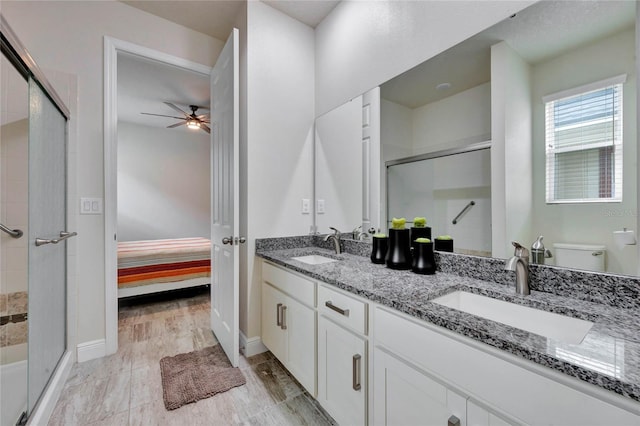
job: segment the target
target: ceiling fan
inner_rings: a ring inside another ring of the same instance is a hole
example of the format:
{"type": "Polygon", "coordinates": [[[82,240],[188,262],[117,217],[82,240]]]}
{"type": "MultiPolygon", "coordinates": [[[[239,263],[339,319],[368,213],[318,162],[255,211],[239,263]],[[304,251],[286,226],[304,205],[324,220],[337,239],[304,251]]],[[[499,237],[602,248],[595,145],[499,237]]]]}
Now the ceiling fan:
{"type": "Polygon", "coordinates": [[[192,111],[191,115],[172,103],[168,102],[164,102],[167,106],[184,115],[180,117],[165,115],[141,112],[141,114],[146,115],[165,117],[174,118],[183,121],[167,126],[167,128],[173,128],[184,125],[191,129],[201,129],[210,134],[211,130],[207,124],[210,124],[209,114],[196,115],[197,110],[201,108],[206,110],[206,108],[193,105],[188,106],[192,111]]]}

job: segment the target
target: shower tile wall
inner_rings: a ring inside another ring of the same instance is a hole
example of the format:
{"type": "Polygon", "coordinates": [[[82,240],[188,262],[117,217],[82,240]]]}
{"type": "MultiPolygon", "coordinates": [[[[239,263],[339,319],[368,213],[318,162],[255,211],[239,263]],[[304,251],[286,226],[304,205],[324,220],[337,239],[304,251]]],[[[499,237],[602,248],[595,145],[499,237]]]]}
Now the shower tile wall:
{"type": "MultiPolygon", "coordinates": [[[[27,355],[27,323],[28,257],[27,238],[14,239],[2,232],[0,240],[0,322],[0,364],[8,364],[26,359],[27,355]]],[[[28,119],[21,119],[3,125],[0,131],[0,216],[2,223],[13,229],[18,227],[28,236],[28,119]]]]}

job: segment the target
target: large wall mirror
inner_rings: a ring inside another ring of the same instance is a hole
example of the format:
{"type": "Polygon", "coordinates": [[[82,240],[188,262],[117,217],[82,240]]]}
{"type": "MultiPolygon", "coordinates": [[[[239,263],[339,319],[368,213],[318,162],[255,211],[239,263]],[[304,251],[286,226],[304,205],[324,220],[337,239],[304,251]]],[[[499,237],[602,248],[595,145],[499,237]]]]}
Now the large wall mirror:
{"type": "MultiPolygon", "coordinates": [[[[489,142],[491,175],[489,187],[490,208],[474,210],[476,214],[491,212],[490,237],[484,232],[485,244],[476,251],[501,258],[511,255],[510,240],[517,240],[529,248],[538,235],[543,235],[546,248],[554,252],[554,245],[565,243],[605,247],[602,270],[609,273],[638,275],[638,245],[618,245],[614,239],[614,232],[625,228],[637,232],[637,163],[635,1],[600,1],[586,2],[546,1],[539,2],[380,86],[380,150],[378,162],[370,165],[370,176],[379,172],[381,213],[377,228],[385,231],[388,218],[385,213],[412,216],[414,211],[403,212],[392,205],[424,183],[416,182],[412,189],[388,188],[396,194],[387,194],[387,165],[399,160],[489,142]],[[602,187],[613,186],[622,178],[621,201],[595,201],[578,197],[566,202],[547,202],[547,158],[545,101],[554,96],[614,77],[622,77],[620,112],[614,120],[620,125],[622,162],[616,163],[606,147],[593,145],[582,157],[565,154],[562,161],[554,163],[556,172],[567,164],[580,165],[575,170],[587,174],[593,169],[597,174],[581,178],[602,187]],[[608,166],[616,170],[606,176],[608,166]]],[[[345,164],[345,158],[358,158],[352,151],[327,151],[322,164],[316,163],[316,188],[326,180],[327,164],[345,164]]],[[[362,115],[350,110],[354,140],[341,142],[359,150],[363,139],[355,134],[362,125],[362,115]]],[[[353,194],[364,189],[362,178],[350,177],[335,188],[353,194]]],[[[435,204],[422,214],[432,225],[439,221],[435,204]]],[[[354,202],[344,226],[361,216],[360,206],[354,202]]],[[[463,204],[468,195],[458,191],[449,205],[463,204]]],[[[463,232],[459,230],[433,230],[436,235],[463,232]]],[[[473,208],[466,216],[467,224],[473,223],[473,208]]],[[[461,241],[469,236],[451,235],[461,241]]],[[[556,264],[554,255],[546,264],[556,264]]],[[[321,134],[316,143],[323,143],[321,134]]],[[[365,169],[361,160],[358,167],[365,169]]]]}

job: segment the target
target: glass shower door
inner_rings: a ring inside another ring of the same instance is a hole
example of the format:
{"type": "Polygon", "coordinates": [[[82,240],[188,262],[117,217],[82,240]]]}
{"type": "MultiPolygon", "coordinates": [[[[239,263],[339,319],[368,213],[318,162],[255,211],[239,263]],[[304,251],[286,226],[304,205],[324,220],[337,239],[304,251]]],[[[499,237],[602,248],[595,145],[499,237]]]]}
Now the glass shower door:
{"type": "Polygon", "coordinates": [[[29,336],[28,353],[28,394],[27,415],[31,414],[55,370],[66,348],[66,246],[65,242],[66,220],[66,153],[67,129],[66,118],[49,98],[37,82],[29,77],[29,174],[28,195],[29,201],[28,278],[28,332],[29,336]]]}

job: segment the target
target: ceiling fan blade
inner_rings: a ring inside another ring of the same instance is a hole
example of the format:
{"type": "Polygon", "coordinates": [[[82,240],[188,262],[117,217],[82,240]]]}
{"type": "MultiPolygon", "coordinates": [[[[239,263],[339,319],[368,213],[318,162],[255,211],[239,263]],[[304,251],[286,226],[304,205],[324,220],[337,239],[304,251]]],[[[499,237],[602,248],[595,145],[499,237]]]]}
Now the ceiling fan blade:
{"type": "Polygon", "coordinates": [[[211,131],[211,130],[206,124],[202,123],[201,124],[200,128],[204,130],[208,133],[212,132],[211,131]]]}
{"type": "Polygon", "coordinates": [[[180,122],[172,125],[167,126],[167,128],[173,128],[183,125],[187,124],[186,123],[186,121],[182,121],[184,122],[180,122]]]}
{"type": "Polygon", "coordinates": [[[184,119],[183,117],[179,117],[164,115],[159,114],[147,113],[142,112],[141,114],[146,115],[156,116],[163,117],[173,118],[182,120],[184,119]]]}
{"type": "Polygon", "coordinates": [[[171,108],[185,115],[185,116],[189,116],[189,114],[173,104],[169,102],[164,102],[164,104],[165,104],[171,108]]]}
{"type": "Polygon", "coordinates": [[[211,114],[205,114],[197,116],[198,121],[199,120],[202,120],[209,119],[210,115],[211,114]]]}

